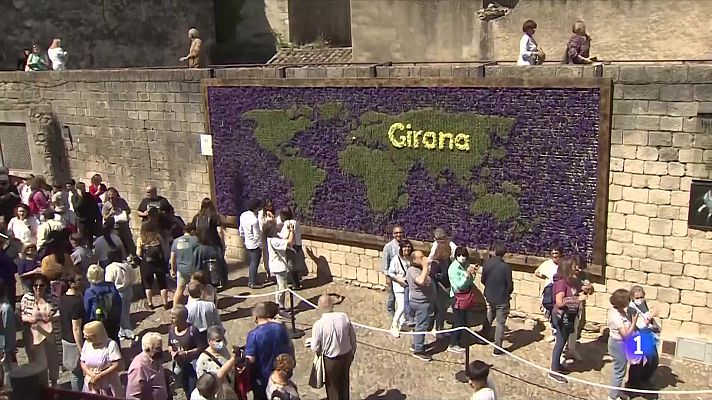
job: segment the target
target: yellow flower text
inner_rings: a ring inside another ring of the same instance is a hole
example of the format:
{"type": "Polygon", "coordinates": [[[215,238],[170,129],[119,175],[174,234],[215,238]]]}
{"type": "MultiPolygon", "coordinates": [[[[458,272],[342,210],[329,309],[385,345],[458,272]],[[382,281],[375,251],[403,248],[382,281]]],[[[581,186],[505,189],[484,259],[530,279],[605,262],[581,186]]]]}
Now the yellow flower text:
{"type": "Polygon", "coordinates": [[[397,149],[405,148],[422,148],[430,150],[438,149],[439,150],[447,150],[470,151],[470,135],[463,133],[454,134],[447,132],[440,132],[416,130],[412,130],[411,124],[405,124],[398,122],[391,124],[388,133],[389,142],[397,149]]]}

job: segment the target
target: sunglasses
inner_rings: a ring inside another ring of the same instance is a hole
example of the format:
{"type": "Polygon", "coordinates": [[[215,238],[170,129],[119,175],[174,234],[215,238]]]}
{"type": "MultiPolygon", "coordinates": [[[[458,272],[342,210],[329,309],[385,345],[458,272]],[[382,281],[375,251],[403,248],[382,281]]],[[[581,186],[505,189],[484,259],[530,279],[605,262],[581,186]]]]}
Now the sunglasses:
{"type": "Polygon", "coordinates": [[[43,288],[47,286],[43,284],[42,284],[34,284],[33,287],[36,288],[43,288]]]}
{"type": "Polygon", "coordinates": [[[395,231],[394,230],[393,235],[399,235],[399,234],[401,235],[405,232],[401,231],[395,231]]]}

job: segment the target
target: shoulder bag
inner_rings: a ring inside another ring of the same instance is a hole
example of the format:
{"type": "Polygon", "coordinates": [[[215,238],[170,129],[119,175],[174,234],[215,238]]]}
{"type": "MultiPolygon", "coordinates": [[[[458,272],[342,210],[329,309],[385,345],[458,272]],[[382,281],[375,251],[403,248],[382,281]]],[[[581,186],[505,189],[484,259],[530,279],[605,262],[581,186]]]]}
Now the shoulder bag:
{"type": "Polygon", "coordinates": [[[325,371],[324,364],[323,355],[315,355],[312,366],[309,378],[309,385],[314,388],[318,389],[323,387],[325,382],[325,371]]]}

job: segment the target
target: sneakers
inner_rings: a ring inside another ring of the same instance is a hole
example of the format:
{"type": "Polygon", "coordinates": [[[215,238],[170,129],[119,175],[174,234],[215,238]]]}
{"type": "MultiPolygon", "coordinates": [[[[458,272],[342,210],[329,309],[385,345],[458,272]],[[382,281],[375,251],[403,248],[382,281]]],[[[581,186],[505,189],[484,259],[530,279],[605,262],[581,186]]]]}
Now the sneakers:
{"type": "Polygon", "coordinates": [[[416,358],[420,360],[428,362],[433,360],[432,356],[426,353],[422,352],[416,352],[412,355],[416,358]]]}
{"type": "Polygon", "coordinates": [[[412,344],[409,348],[410,352],[414,353],[415,351],[415,349],[413,345],[412,344]]]}
{"type": "Polygon", "coordinates": [[[559,383],[563,383],[564,384],[568,383],[568,381],[565,377],[558,375],[552,374],[554,373],[549,373],[548,375],[550,379],[551,379],[559,383]]]}
{"type": "Polygon", "coordinates": [[[398,338],[400,337],[400,329],[397,327],[391,327],[390,332],[393,337],[398,338]]]}
{"type": "Polygon", "coordinates": [[[466,351],[466,349],[456,345],[454,346],[449,346],[447,350],[449,352],[460,354],[465,353],[466,351]]]}
{"type": "Polygon", "coordinates": [[[501,356],[501,355],[505,353],[504,352],[500,350],[496,349],[494,349],[492,353],[492,356],[496,357],[501,356]]]}

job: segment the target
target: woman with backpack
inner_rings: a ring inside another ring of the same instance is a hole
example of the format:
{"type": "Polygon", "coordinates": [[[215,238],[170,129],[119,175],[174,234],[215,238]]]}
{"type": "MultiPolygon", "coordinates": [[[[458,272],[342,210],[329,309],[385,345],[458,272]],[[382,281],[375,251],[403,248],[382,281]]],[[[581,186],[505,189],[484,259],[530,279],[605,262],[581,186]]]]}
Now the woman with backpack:
{"type": "Polygon", "coordinates": [[[102,322],[110,338],[118,342],[122,308],[122,298],[117,288],[113,283],[105,281],[105,270],[99,266],[94,264],[89,267],[87,273],[87,279],[90,285],[88,289],[85,291],[83,299],[86,316],[86,321],[98,321],[102,322]]]}
{"type": "Polygon", "coordinates": [[[110,255],[117,253],[122,260],[126,259],[127,254],[122,241],[115,231],[115,220],[110,216],[105,222],[102,229],[102,235],[97,238],[94,242],[94,252],[100,266],[104,269],[110,262],[110,255]]]}
{"type": "Polygon", "coordinates": [[[164,309],[168,310],[168,298],[167,281],[166,276],[169,272],[166,251],[167,245],[160,231],[145,223],[140,234],[137,252],[142,261],[140,267],[141,276],[145,291],[148,307],[153,310],[153,290],[154,282],[157,282],[164,309]]]}
{"type": "Polygon", "coordinates": [[[38,175],[33,178],[30,183],[31,193],[28,202],[28,206],[32,215],[39,216],[46,210],[51,207],[50,198],[47,192],[48,185],[47,184],[44,177],[38,175]]]}
{"type": "Polygon", "coordinates": [[[193,217],[192,223],[198,231],[203,230],[212,236],[212,241],[220,246],[224,255],[225,248],[223,238],[224,231],[221,227],[222,223],[222,216],[217,211],[213,201],[209,198],[204,198],[201,202],[200,209],[197,214],[193,217]]]}
{"type": "MultiPolygon", "coordinates": [[[[561,364],[561,356],[569,336],[574,330],[575,319],[577,318],[581,301],[586,299],[586,295],[580,292],[578,285],[578,271],[573,257],[566,257],[559,263],[557,275],[555,276],[552,291],[554,302],[552,310],[552,325],[556,330],[556,339],[552,354],[551,366],[551,370],[564,375],[570,371],[561,364]]],[[[562,376],[549,373],[550,378],[560,383],[567,383],[568,380],[562,376]]]]}
{"type": "Polygon", "coordinates": [[[201,270],[208,276],[210,285],[217,287],[227,284],[228,278],[227,269],[227,265],[223,255],[224,253],[222,248],[212,232],[204,228],[198,229],[197,234],[199,245],[194,251],[194,270],[201,270]]]}

